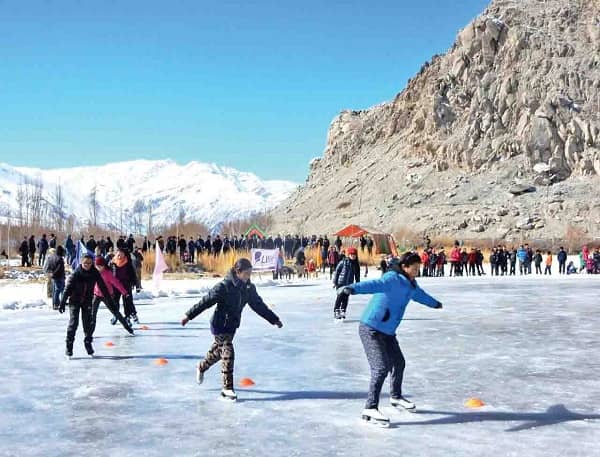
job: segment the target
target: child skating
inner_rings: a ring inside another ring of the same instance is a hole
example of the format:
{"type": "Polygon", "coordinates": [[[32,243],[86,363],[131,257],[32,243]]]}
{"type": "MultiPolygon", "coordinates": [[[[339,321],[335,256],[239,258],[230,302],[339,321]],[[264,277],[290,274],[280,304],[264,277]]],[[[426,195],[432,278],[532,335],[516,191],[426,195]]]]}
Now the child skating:
{"type": "Polygon", "coordinates": [[[73,354],[73,345],[79,321],[79,317],[80,311],[84,334],[84,344],[87,354],[93,357],[94,351],[92,344],[94,328],[93,315],[93,307],[92,303],[95,284],[106,298],[111,301],[108,291],[99,271],[94,268],[92,256],[85,254],[82,258],[81,263],[69,278],[59,307],[59,312],[63,314],[68,300],[70,316],[66,337],[66,356],[70,358],[73,354]]]}
{"type": "MultiPolygon", "coordinates": [[[[347,248],[347,257],[345,257],[337,265],[333,279],[334,288],[338,288],[338,293],[342,288],[360,280],[360,265],[357,258],[357,250],[353,247],[347,248]]],[[[339,320],[345,319],[348,302],[348,294],[338,294],[334,306],[334,319],[339,320]]]]}
{"type": "Polygon", "coordinates": [[[99,271],[102,278],[109,293],[108,297],[104,295],[97,283],[94,288],[94,296],[92,304],[92,313],[93,321],[92,334],[96,327],[97,315],[100,303],[104,302],[107,308],[113,315],[130,334],[134,335],[133,329],[121,313],[112,299],[115,288],[122,294],[126,301],[130,292],[126,290],[117,278],[113,275],[111,270],[106,267],[106,262],[102,256],[97,256],[94,261],[96,269],[99,271]]]}
{"type": "Polygon", "coordinates": [[[419,272],[421,260],[418,254],[409,252],[398,258],[393,258],[389,263],[389,270],[380,279],[364,281],[341,289],[339,294],[374,294],[360,318],[359,333],[371,371],[371,377],[368,397],[362,415],[363,420],[387,427],[390,420],[379,411],[379,397],[386,375],[391,371],[390,400],[391,405],[413,411],[417,408],[415,404],[402,396],[402,383],[405,364],[405,360],[395,335],[397,328],[402,320],[407,304],[411,299],[432,308],[441,309],[442,304],[419,287],[415,279],[419,272]]]}
{"type": "Polygon", "coordinates": [[[255,287],[250,281],[252,266],[248,259],[242,258],[237,261],[224,280],[214,286],[205,297],[187,311],[181,321],[181,325],[185,326],[188,322],[210,307],[218,305],[210,321],[211,331],[214,337],[214,342],[203,360],[197,365],[196,380],[200,385],[204,378],[204,372],[221,359],[222,363],[222,376],[223,388],[221,394],[223,398],[230,400],[236,400],[237,396],[234,390],[233,375],[235,353],[234,355],[233,339],[236,331],[240,324],[243,308],[247,304],[259,315],[273,325],[281,328],[283,325],[277,315],[269,309],[257,292],[255,287]]]}

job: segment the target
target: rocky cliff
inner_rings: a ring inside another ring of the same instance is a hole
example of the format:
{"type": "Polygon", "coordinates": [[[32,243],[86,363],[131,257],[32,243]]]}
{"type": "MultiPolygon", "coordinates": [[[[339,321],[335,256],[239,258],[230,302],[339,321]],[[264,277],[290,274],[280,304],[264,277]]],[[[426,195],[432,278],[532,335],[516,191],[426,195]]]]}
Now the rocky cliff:
{"type": "Polygon", "coordinates": [[[389,231],[409,230],[467,238],[561,238],[570,229],[600,237],[600,176],[600,2],[596,0],[497,0],[460,32],[450,50],[444,56],[434,56],[393,100],[363,111],[344,111],[332,121],[323,157],[312,161],[306,184],[274,211],[274,231],[333,232],[350,221],[389,231]]]}

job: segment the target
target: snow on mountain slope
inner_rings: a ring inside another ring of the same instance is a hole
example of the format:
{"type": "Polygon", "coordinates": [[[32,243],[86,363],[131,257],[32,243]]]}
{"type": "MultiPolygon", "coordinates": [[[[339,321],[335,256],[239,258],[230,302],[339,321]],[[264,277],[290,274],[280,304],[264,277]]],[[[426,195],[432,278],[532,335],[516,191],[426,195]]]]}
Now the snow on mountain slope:
{"type": "Polygon", "coordinates": [[[109,164],[101,166],[43,170],[31,168],[15,167],[0,163],[0,216],[6,216],[9,210],[14,217],[18,209],[17,196],[19,186],[27,180],[40,180],[43,184],[43,195],[51,213],[55,200],[53,196],[60,181],[65,199],[65,213],[75,215],[79,223],[87,223],[91,218],[90,194],[95,186],[98,205],[97,220],[98,225],[120,227],[122,218],[126,227],[131,227],[131,219],[138,218],[144,226],[148,219],[150,204],[152,208],[152,222],[154,226],[175,223],[182,215],[185,221],[199,221],[214,229],[224,222],[239,219],[269,210],[286,198],[298,185],[292,182],[275,180],[264,181],[253,174],[226,167],[196,162],[180,165],[171,160],[151,161],[147,159],[109,164]]]}

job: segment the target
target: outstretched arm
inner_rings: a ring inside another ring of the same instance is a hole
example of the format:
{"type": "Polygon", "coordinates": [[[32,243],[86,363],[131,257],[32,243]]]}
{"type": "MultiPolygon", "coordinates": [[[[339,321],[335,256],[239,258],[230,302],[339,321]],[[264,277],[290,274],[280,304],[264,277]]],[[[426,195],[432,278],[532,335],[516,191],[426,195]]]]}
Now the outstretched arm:
{"type": "Polygon", "coordinates": [[[382,293],[388,290],[390,282],[392,277],[386,274],[379,279],[368,280],[353,284],[348,286],[344,289],[350,289],[351,293],[356,294],[367,294],[382,293]]]}
{"type": "Polygon", "coordinates": [[[213,306],[220,301],[224,301],[225,290],[225,286],[221,281],[211,289],[208,294],[203,297],[200,301],[186,312],[184,317],[182,318],[181,323],[184,326],[198,315],[205,310],[213,306]]]}
{"type": "Polygon", "coordinates": [[[429,307],[438,309],[442,307],[442,303],[427,293],[423,290],[417,285],[415,292],[412,299],[417,302],[425,305],[429,307]]]}
{"type": "Polygon", "coordinates": [[[283,324],[281,322],[278,316],[266,305],[262,299],[258,294],[254,285],[252,284],[250,287],[250,295],[248,304],[255,312],[266,320],[273,325],[275,325],[281,328],[283,324]]]}

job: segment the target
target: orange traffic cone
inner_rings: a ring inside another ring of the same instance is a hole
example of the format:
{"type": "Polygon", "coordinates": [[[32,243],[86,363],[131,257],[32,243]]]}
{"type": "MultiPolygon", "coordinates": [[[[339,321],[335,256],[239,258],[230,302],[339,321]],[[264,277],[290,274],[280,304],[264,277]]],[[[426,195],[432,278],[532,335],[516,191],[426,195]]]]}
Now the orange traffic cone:
{"type": "Polygon", "coordinates": [[[239,382],[240,387],[249,387],[255,385],[255,382],[250,378],[241,378],[239,382]]]}
{"type": "Polygon", "coordinates": [[[154,363],[159,366],[167,365],[168,364],[168,360],[164,358],[159,358],[155,360],[154,363]]]}
{"type": "Polygon", "coordinates": [[[107,347],[114,347],[115,345],[112,341],[108,341],[104,343],[104,346],[107,347]]]}
{"type": "Polygon", "coordinates": [[[477,408],[485,406],[485,404],[481,399],[477,398],[474,397],[469,399],[465,402],[465,406],[471,408],[477,408]]]}

